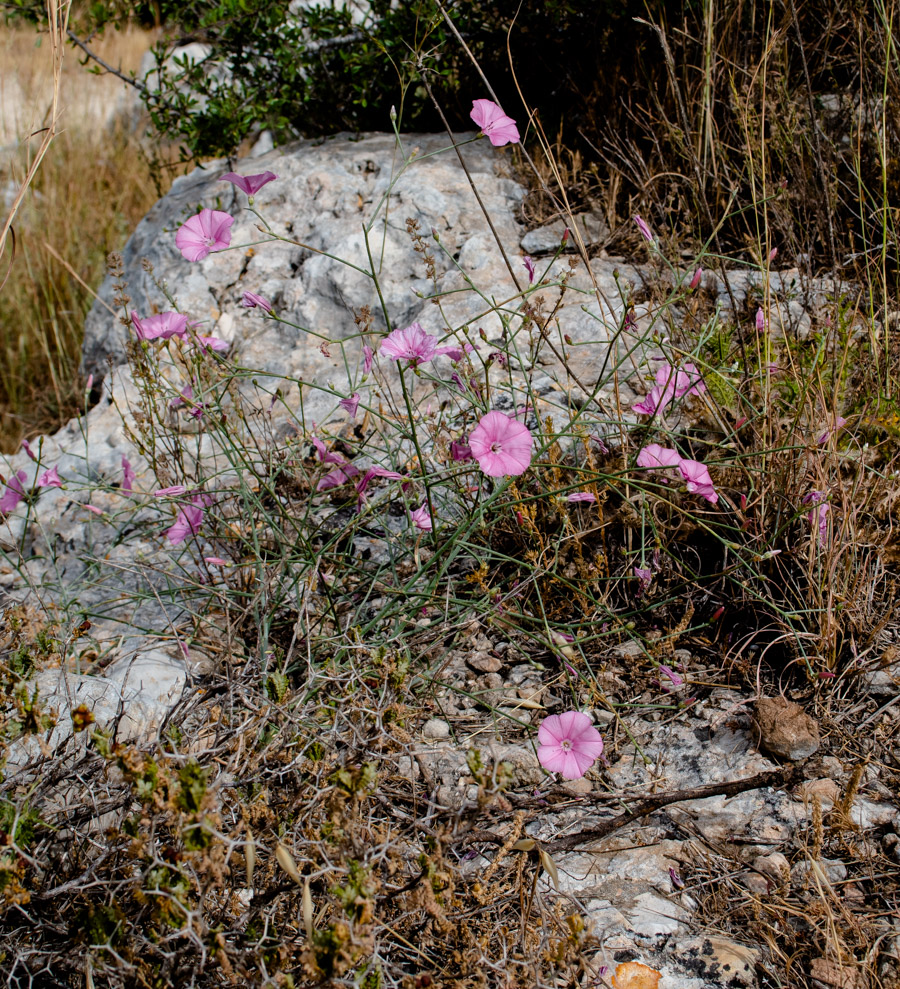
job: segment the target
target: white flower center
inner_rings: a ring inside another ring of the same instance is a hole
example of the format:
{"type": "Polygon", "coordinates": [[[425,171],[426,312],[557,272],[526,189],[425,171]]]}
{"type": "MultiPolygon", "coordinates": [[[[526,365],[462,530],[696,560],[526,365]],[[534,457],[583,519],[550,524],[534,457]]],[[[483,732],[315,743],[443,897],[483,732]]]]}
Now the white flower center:
{"type": "Polygon", "coordinates": [[[567,739],[563,739],[560,744],[562,749],[565,751],[571,750],[572,744],[571,740],[567,739]]]}

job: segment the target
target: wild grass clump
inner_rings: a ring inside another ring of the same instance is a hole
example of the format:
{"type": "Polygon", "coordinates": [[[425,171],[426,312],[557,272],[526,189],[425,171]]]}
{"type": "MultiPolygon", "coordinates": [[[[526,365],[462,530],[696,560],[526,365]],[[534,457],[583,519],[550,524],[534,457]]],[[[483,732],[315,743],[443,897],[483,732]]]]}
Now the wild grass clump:
{"type": "MultiPolygon", "coordinates": [[[[568,340],[556,316],[569,293],[597,302],[586,254],[573,235],[533,266],[510,264],[519,291],[499,305],[488,287],[466,283],[480,301],[479,317],[454,325],[434,270],[441,239],[408,220],[409,250],[419,257],[445,330],[433,335],[418,325],[379,332],[373,313],[384,306],[376,267],[353,266],[371,282],[372,302],[355,313],[357,333],[342,340],[296,325],[261,295],[244,297],[257,318],[312,334],[343,358],[347,381],[326,383],[278,377],[232,362],[225,342],[202,334],[161,282],[156,314],[131,312],[120,259],[111,259],[129,344],[129,376],[112,384],[137,461],[122,460],[121,478],[91,479],[91,511],[104,524],[169,546],[167,601],[187,610],[176,631],[178,649],[220,658],[218,679],[171,713],[154,746],[125,745],[84,707],[71,711],[73,734],[54,755],[54,771],[9,801],[28,828],[14,827],[1,890],[23,925],[9,928],[9,978],[23,965],[71,970],[62,946],[78,938],[80,961],[110,985],[231,979],[257,984],[506,985],[511,971],[542,986],[593,972],[598,948],[577,905],[536,892],[542,871],[554,875],[554,860],[523,834],[523,810],[554,791],[517,786],[516,768],[471,747],[459,793],[439,788],[411,743],[423,710],[434,709],[446,652],[483,629],[506,637],[550,674],[566,708],[602,708],[618,719],[632,702],[609,693],[605,676],[611,646],[637,640],[630,676],[689,685],[696,671],[674,649],[688,638],[701,665],[748,686],[768,677],[822,697],[852,688],[890,613],[894,536],[889,514],[897,451],[892,437],[876,441],[866,394],[853,379],[854,353],[867,353],[870,324],[842,291],[823,300],[815,325],[792,326],[789,299],[767,262],[749,268],[746,312],[720,306],[705,253],[672,262],[653,228],[639,218],[645,277],[641,295],[624,285],[592,339],[568,340]],[[330,397],[332,412],[313,429],[298,397],[311,388],[330,397]],[[472,871],[468,849],[479,834],[502,846],[492,865],[472,871]],[[589,382],[575,368],[579,347],[603,348],[606,355],[589,382]],[[54,795],[65,777],[82,781],[61,810],[54,795]],[[550,375],[563,388],[535,390],[537,373],[550,375]],[[619,397],[627,383],[640,398],[630,405],[619,397]],[[498,812],[512,824],[496,835],[498,812]]],[[[5,744],[46,733],[52,723],[23,666],[8,664],[5,744]]],[[[2,502],[21,552],[41,487],[81,483],[39,462],[33,486],[25,474],[8,482],[2,502]]],[[[187,259],[247,246],[231,243],[232,216],[205,208],[182,224],[175,241],[187,259]]],[[[480,698],[495,723],[525,740],[532,738],[529,709],[480,698]]],[[[247,198],[262,244],[292,241],[247,198]]],[[[386,197],[363,229],[376,257],[386,197]]],[[[22,632],[14,653],[38,667],[41,653],[22,632]]],[[[663,696],[658,706],[676,716],[697,694],[663,696]]],[[[75,632],[56,638],[60,664],[73,663],[75,632]]],[[[64,627],[100,616],[59,615],[64,627]]],[[[27,764],[10,781],[31,779],[27,764]]]]}

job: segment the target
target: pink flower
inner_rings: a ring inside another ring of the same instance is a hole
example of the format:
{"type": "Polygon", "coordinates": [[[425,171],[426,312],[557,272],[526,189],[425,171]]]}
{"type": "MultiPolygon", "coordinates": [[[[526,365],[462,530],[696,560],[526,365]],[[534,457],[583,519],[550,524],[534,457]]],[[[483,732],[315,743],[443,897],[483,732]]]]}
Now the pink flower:
{"type": "Polygon", "coordinates": [[[466,353],[472,352],[475,348],[470,343],[466,342],[461,346],[456,345],[450,346],[438,347],[435,352],[435,356],[442,355],[448,356],[451,361],[458,361],[462,359],[466,353]]]}
{"type": "Polygon", "coordinates": [[[633,219],[641,234],[647,242],[653,243],[654,238],[652,232],[647,224],[640,215],[634,215],[633,219]]]}
{"type": "Polygon", "coordinates": [[[187,489],[185,485],[176,485],[159,489],[152,493],[157,498],[170,497],[177,497],[186,493],[187,489]]]}
{"type": "Polygon", "coordinates": [[[26,454],[32,461],[37,461],[38,457],[34,453],[32,448],[27,440],[23,439],[21,442],[22,449],[26,454]]]}
{"type": "Polygon", "coordinates": [[[356,391],[349,398],[341,399],[338,404],[349,412],[351,418],[356,419],[357,411],[360,400],[360,394],[356,391]]]}
{"type": "Polygon", "coordinates": [[[314,433],[311,438],[313,444],[317,452],[319,460],[324,463],[333,463],[342,465],[348,462],[342,454],[335,452],[329,450],[324,443],[314,433]]]}
{"type": "Polygon", "coordinates": [[[25,497],[24,483],[27,479],[27,474],[24,470],[20,470],[14,476],[10,477],[5,490],[0,500],[0,516],[5,515],[14,510],[25,497]]]}
{"type": "Polygon", "coordinates": [[[676,450],[662,447],[658,444],[649,444],[639,452],[636,462],[638,466],[655,469],[680,466],[681,458],[676,450]]]}
{"type": "Polygon", "coordinates": [[[822,504],[811,511],[808,515],[809,522],[813,527],[818,522],[818,533],[819,539],[825,538],[827,531],[827,517],[830,507],[828,504],[822,504]]]}
{"type": "Polygon", "coordinates": [[[260,308],[270,314],[273,312],[273,305],[264,297],[255,293],[249,292],[244,292],[242,298],[242,305],[247,308],[260,308]]]}
{"type": "Polygon", "coordinates": [[[391,479],[405,479],[406,476],[391,470],[379,467],[373,467],[367,469],[356,485],[360,506],[365,500],[365,492],[370,483],[375,477],[379,477],[391,479]]]}
{"type": "Polygon", "coordinates": [[[846,425],[847,421],[844,417],[839,416],[835,419],[833,427],[826,429],[821,435],[818,440],[818,444],[825,444],[831,435],[846,425]]]}
{"type": "Polygon", "coordinates": [[[542,766],[550,772],[558,772],[567,779],[581,778],[603,751],[603,742],[599,733],[593,726],[588,716],[578,711],[568,711],[560,715],[552,715],[542,721],[538,734],[538,758],[542,766]]]}
{"type": "Polygon", "coordinates": [[[452,461],[466,461],[472,459],[472,452],[469,445],[456,441],[452,441],[450,445],[450,452],[452,461]]]}
{"type": "Polygon", "coordinates": [[[349,481],[360,473],[358,469],[352,463],[346,462],[339,467],[325,475],[318,483],[316,487],[316,491],[322,491],[337,487],[349,481]]]}
{"type": "Polygon", "coordinates": [[[589,492],[573,492],[567,495],[567,501],[572,502],[596,502],[596,496],[589,492]]]}
{"type": "Polygon", "coordinates": [[[529,283],[533,283],[535,278],[535,267],[533,259],[530,256],[526,255],[521,259],[529,278],[529,283]]]}
{"type": "Polygon", "coordinates": [[[499,411],[491,411],[484,416],[469,435],[469,446],[482,471],[490,477],[515,476],[523,474],[529,467],[532,459],[533,441],[531,434],[525,426],[499,411]]]}
{"type": "Polygon", "coordinates": [[[229,566],[230,564],[228,561],[219,557],[211,556],[209,557],[204,557],[204,561],[208,564],[214,566],[229,566]]]}
{"type": "Polygon", "coordinates": [[[495,103],[486,99],[473,100],[473,107],[470,114],[471,118],[480,129],[483,134],[488,137],[493,146],[502,146],[508,143],[519,143],[520,136],[514,120],[503,113],[502,109],[495,103]]]}
{"type": "Polygon", "coordinates": [[[204,513],[202,505],[204,500],[202,496],[195,496],[191,504],[181,505],[178,510],[175,521],[171,527],[166,530],[166,536],[171,545],[177,545],[183,542],[191,535],[195,535],[199,530],[203,521],[204,513]]]}
{"type": "Polygon", "coordinates": [[[688,491],[692,493],[698,494],[712,504],[716,504],[719,497],[714,488],[707,466],[702,463],[688,459],[681,459],[678,465],[679,470],[686,483],[688,491]]]}
{"type": "Polygon", "coordinates": [[[121,485],[121,490],[130,494],[134,490],[133,486],[136,479],[136,474],[127,458],[123,454],[121,461],[123,472],[123,479],[121,485]]]}
{"type": "Polygon", "coordinates": [[[420,508],[410,511],[410,518],[415,527],[423,531],[432,531],[433,526],[426,501],[420,508]]]}
{"type": "Polygon", "coordinates": [[[408,360],[416,364],[432,360],[436,356],[437,350],[436,338],[425,331],[417,321],[405,329],[392,331],[381,344],[380,352],[391,359],[400,360],[408,360]]]}
{"type": "Polygon", "coordinates": [[[211,251],[218,251],[228,247],[231,241],[231,229],[234,219],[229,213],[203,208],[200,212],[189,219],[180,227],[176,234],[175,241],[177,247],[188,261],[194,262],[202,260],[209,255],[211,251]]]}
{"type": "Polygon", "coordinates": [[[698,267],[694,273],[689,284],[689,288],[694,291],[700,284],[702,277],[703,271],[702,267],[698,267]]]}
{"type": "Polygon", "coordinates": [[[178,408],[183,405],[192,402],[193,398],[193,389],[191,384],[188,384],[182,389],[177,398],[170,401],[169,408],[173,409],[178,408]]]}
{"type": "Polygon", "coordinates": [[[141,319],[133,310],[130,317],[138,339],[148,341],[156,339],[169,339],[175,336],[184,337],[187,330],[188,320],[186,315],[175,312],[165,312],[141,319]]]}
{"type": "Polygon", "coordinates": [[[652,571],[648,568],[641,568],[637,566],[633,566],[633,571],[636,577],[639,579],[640,583],[638,597],[647,590],[652,580],[652,571]]]}
{"type": "Polygon", "coordinates": [[[87,503],[82,506],[87,510],[91,512],[91,513],[99,516],[105,514],[101,508],[87,503]]]}
{"type": "Polygon", "coordinates": [[[58,468],[55,466],[41,474],[36,485],[40,488],[47,487],[62,487],[63,483],[58,474],[58,468]]]}
{"type": "Polygon", "coordinates": [[[770,264],[774,261],[778,254],[778,247],[774,247],[770,252],[768,256],[768,260],[770,264]]]}
{"type": "Polygon", "coordinates": [[[228,350],[230,346],[228,342],[215,336],[206,336],[198,334],[196,338],[200,346],[205,349],[210,349],[217,352],[224,352],[228,350]]]}
{"type": "Polygon", "coordinates": [[[669,666],[660,663],[659,671],[671,681],[673,685],[678,686],[682,685],[684,682],[683,678],[672,670],[669,666]]]}
{"type": "Polygon", "coordinates": [[[677,368],[667,363],[658,369],[655,376],[656,384],[642,400],[632,406],[633,411],[649,415],[662,414],[673,398],[680,398],[692,394],[700,394],[706,391],[706,387],[696,366],[689,362],[681,368],[677,368]]]}
{"type": "Polygon", "coordinates": [[[269,171],[265,172],[246,176],[242,176],[232,172],[225,173],[220,177],[220,181],[228,181],[251,197],[265,185],[273,180],[277,179],[277,175],[269,171]]]}
{"type": "Polygon", "coordinates": [[[755,327],[758,332],[763,332],[766,328],[768,324],[768,321],[762,308],[760,307],[757,311],[755,319],[755,327]]]}
{"type": "Polygon", "coordinates": [[[371,370],[374,353],[371,347],[364,343],[363,348],[364,362],[363,369],[364,375],[368,375],[371,370]]]}

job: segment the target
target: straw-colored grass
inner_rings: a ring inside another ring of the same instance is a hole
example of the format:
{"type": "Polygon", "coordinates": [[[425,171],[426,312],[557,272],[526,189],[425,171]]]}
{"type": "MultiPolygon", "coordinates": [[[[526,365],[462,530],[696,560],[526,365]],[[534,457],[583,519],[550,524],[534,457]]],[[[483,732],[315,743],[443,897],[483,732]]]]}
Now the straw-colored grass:
{"type": "MultiPolygon", "coordinates": [[[[130,232],[171,180],[155,172],[142,147],[140,133],[134,126],[137,104],[125,84],[111,76],[96,77],[79,64],[75,49],[66,49],[60,80],[60,116],[58,129],[24,197],[14,223],[14,251],[11,273],[0,295],[0,448],[13,451],[23,437],[58,426],[83,406],[83,385],[78,376],[84,317],[102,277],[107,253],[121,248],[130,232]]],[[[4,28],[0,38],[0,121],[0,192],[4,197],[4,217],[21,187],[41,142],[52,95],[52,73],[46,34],[35,39],[33,28],[4,28]]],[[[95,47],[105,60],[126,72],[137,68],[150,40],[147,34],[131,28],[97,40],[95,47]]],[[[11,237],[4,259],[4,274],[13,254],[11,237]]]]}

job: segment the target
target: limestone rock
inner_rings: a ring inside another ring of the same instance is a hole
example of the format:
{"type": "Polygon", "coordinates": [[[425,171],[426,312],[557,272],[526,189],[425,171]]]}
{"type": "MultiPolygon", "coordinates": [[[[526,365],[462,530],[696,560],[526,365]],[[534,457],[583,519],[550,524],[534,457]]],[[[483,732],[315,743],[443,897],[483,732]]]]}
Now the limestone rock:
{"type": "Polygon", "coordinates": [[[760,747],[775,757],[792,761],[800,760],[811,756],[821,746],[818,723],[798,704],[780,696],[759,698],[756,708],[756,722],[758,729],[760,747]]]}
{"type": "Polygon", "coordinates": [[[758,984],[755,967],[760,952],[739,943],[723,937],[706,935],[680,945],[678,954],[683,965],[716,986],[729,987],[752,987],[758,984]]]}

